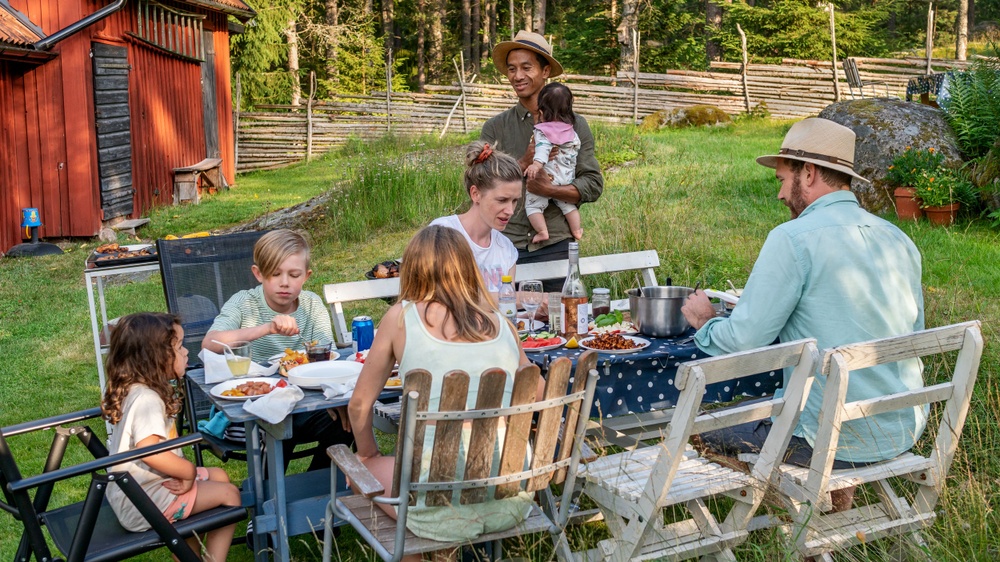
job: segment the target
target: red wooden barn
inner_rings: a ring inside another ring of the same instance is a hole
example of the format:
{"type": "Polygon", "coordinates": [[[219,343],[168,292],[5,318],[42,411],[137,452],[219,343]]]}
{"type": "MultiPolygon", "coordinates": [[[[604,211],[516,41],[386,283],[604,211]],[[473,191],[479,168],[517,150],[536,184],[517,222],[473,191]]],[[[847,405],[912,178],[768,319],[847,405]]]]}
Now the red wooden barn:
{"type": "Polygon", "coordinates": [[[0,0],[0,253],[21,241],[20,208],[35,207],[41,211],[41,237],[94,236],[105,220],[138,215],[155,204],[170,203],[173,195],[173,168],[192,165],[208,157],[222,158],[224,175],[231,184],[235,179],[229,43],[229,32],[256,14],[242,0],[0,0]]]}

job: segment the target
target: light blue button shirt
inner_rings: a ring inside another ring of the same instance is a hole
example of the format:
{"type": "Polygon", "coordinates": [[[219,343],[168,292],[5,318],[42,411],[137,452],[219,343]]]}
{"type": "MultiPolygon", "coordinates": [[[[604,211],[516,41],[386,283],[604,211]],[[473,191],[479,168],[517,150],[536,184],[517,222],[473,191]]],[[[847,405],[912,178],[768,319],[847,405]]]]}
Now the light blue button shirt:
{"type": "MultiPolygon", "coordinates": [[[[924,328],[921,280],[921,256],[913,243],[898,227],[861,209],[854,194],[845,190],[825,195],[808,206],[799,217],[774,228],[767,237],[739,301],[729,318],[712,318],[695,334],[698,347],[713,356],[769,345],[777,338],[784,342],[816,337],[820,350],[841,345],[909,333],[924,328]]],[[[926,426],[926,408],[916,407],[849,422],[843,425],[836,459],[863,463],[887,459],[909,450],[926,426]]],[[[916,359],[851,372],[846,399],[850,401],[923,387],[922,364],[916,359]]],[[[795,433],[814,445],[825,380],[817,376],[795,433]]],[[[792,370],[787,368],[784,374],[786,382],[792,370]]]]}

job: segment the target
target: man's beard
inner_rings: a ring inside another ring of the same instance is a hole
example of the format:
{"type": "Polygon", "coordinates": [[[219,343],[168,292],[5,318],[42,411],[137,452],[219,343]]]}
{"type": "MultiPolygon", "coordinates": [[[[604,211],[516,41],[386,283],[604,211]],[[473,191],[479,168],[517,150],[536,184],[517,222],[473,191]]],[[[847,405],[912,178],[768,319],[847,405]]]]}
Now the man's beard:
{"type": "Polygon", "coordinates": [[[784,203],[789,209],[791,214],[791,218],[794,219],[798,217],[804,210],[807,206],[802,193],[802,188],[800,178],[798,174],[794,175],[789,197],[784,203]]]}

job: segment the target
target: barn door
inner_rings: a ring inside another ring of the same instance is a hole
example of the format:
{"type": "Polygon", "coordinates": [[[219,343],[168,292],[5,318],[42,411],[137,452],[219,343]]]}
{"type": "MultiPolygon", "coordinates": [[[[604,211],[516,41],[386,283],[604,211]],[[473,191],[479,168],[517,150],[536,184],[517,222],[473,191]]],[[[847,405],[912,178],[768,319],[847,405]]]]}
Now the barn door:
{"type": "Polygon", "coordinates": [[[131,215],[133,211],[133,187],[131,153],[130,116],[128,90],[130,69],[127,58],[127,48],[94,42],[91,51],[94,73],[94,92],[99,173],[103,221],[125,215],[131,215]]]}
{"type": "Polygon", "coordinates": [[[214,62],[214,53],[213,32],[209,30],[203,30],[203,42],[204,58],[201,68],[202,93],[203,115],[207,157],[212,158],[220,158],[219,130],[216,91],[216,76],[214,62]]]}

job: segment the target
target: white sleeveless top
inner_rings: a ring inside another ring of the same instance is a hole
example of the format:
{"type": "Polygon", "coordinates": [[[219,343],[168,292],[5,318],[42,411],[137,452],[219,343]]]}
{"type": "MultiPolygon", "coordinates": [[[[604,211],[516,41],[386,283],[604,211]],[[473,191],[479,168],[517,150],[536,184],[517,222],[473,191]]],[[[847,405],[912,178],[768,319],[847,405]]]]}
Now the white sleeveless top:
{"type": "Polygon", "coordinates": [[[470,380],[467,408],[474,408],[477,401],[480,378],[485,369],[498,368],[504,369],[508,375],[503,398],[503,405],[509,406],[512,392],[513,376],[519,366],[520,358],[518,343],[504,318],[496,312],[500,325],[498,337],[482,342],[448,342],[432,336],[424,324],[414,302],[402,301],[406,341],[398,372],[404,374],[414,369],[425,369],[433,375],[428,407],[430,411],[438,411],[444,374],[459,368],[469,374],[470,380]]]}

